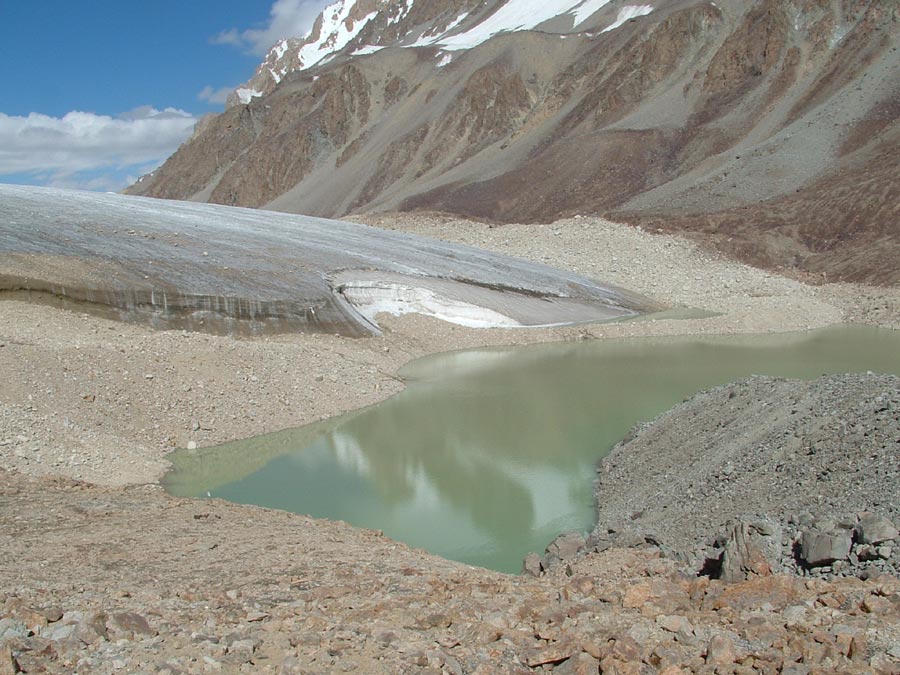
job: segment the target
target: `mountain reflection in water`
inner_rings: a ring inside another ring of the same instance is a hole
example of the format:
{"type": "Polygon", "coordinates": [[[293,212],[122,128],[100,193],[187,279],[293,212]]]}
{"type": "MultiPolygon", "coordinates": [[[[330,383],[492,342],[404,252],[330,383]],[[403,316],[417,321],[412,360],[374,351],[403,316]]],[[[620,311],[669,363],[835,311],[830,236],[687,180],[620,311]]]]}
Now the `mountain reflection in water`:
{"type": "Polygon", "coordinates": [[[379,405],[310,426],[199,451],[180,451],[171,456],[176,470],[165,481],[170,492],[183,495],[211,496],[350,522],[450,558],[505,571],[517,571],[526,552],[539,551],[561,530],[589,530],[593,519],[592,479],[596,462],[638,422],[649,420],[697,391],[754,374],[811,378],[829,372],[878,371],[900,373],[900,332],[860,327],[839,327],[809,333],[720,338],[678,338],[588,342],[443,354],[413,362],[403,371],[410,385],[403,393],[379,405]]]}

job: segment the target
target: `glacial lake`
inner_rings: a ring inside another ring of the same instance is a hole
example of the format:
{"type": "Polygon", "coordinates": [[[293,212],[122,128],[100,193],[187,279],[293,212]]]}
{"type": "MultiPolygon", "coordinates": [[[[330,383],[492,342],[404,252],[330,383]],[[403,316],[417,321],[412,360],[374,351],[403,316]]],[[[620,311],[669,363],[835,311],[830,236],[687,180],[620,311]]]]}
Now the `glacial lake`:
{"type": "Polygon", "coordinates": [[[590,531],[594,521],[593,481],[597,462],[638,422],[647,421],[700,390],[756,374],[809,379],[828,373],[873,371],[900,374],[900,332],[852,325],[802,333],[720,337],[649,338],[579,342],[447,353],[414,361],[400,374],[409,382],[406,391],[380,404],[308,426],[200,450],[180,450],[168,456],[175,466],[163,483],[171,493],[182,496],[219,498],[349,522],[451,559],[506,572],[518,572],[527,552],[540,552],[560,531],[590,531]]]}

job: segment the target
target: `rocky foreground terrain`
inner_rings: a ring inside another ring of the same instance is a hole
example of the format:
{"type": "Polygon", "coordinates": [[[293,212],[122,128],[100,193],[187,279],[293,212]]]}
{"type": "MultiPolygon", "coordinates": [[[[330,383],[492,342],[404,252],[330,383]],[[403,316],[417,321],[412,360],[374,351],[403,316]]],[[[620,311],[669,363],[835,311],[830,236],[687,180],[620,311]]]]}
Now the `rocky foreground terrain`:
{"type": "MultiPolygon", "coordinates": [[[[712,256],[690,242],[592,219],[560,220],[537,239],[528,225],[496,227],[450,219],[406,216],[390,220],[392,227],[463,241],[609,280],[668,305],[682,304],[718,313],[705,318],[513,331],[467,329],[416,315],[382,321],[383,336],[355,340],[325,334],[242,338],[159,330],[16,300],[0,302],[0,600],[0,672],[157,673],[510,673],[556,670],[562,673],[893,673],[900,669],[900,591],[893,551],[884,558],[886,539],[863,552],[866,525],[844,522],[865,509],[896,523],[896,441],[896,380],[866,377],[822,389],[822,399],[799,384],[754,380],[704,394],[635,435],[634,444],[665,436],[690,450],[689,428],[697,431],[697,445],[725,437],[732,468],[682,458],[673,485],[703,472],[730,490],[753,473],[739,430],[767,444],[795,457],[772,475],[799,476],[820,466],[803,454],[812,442],[847,452],[838,437],[881,453],[863,491],[848,483],[850,500],[832,512],[773,499],[774,512],[763,508],[775,482],[747,480],[763,496],[746,511],[783,522],[783,538],[815,527],[831,538],[848,534],[856,560],[874,554],[863,580],[850,568],[802,575],[759,565],[736,566],[748,579],[733,581],[696,576],[696,561],[678,551],[666,528],[650,528],[656,515],[650,499],[640,519],[621,509],[628,522],[654,530],[659,541],[592,542],[591,552],[558,540],[548,552],[560,561],[538,576],[510,576],[449,562],[344,524],[222,502],[171,498],[158,485],[168,450],[195,442],[200,446],[304,423],[382,399],[401,388],[395,371],[410,358],[441,350],[491,344],[649,335],[797,330],[854,320],[892,327],[900,325],[899,291],[839,284],[813,287],[712,256]],[[761,404],[768,395],[797,399],[800,445],[778,432],[791,409],[761,404]],[[749,417],[719,429],[723,412],[738,402],[749,417]],[[846,410],[851,416],[820,417],[824,409],[846,410]]],[[[711,544],[727,519],[709,482],[696,481],[695,496],[711,514],[709,531],[685,528],[683,542],[711,544]]],[[[670,523],[688,525],[704,514],[675,489],[660,501],[682,514],[670,523]]],[[[846,485],[834,467],[834,491],[846,485]]],[[[649,491],[653,471],[643,464],[649,491]]]]}
{"type": "Polygon", "coordinates": [[[732,584],[684,573],[676,560],[661,557],[659,548],[614,549],[579,557],[544,577],[506,576],[445,561],[346,525],[219,502],[173,499],[153,485],[111,490],[60,479],[36,480],[3,471],[0,476],[1,579],[0,672],[101,673],[130,672],[181,673],[522,673],[552,669],[561,673],[895,673],[900,665],[900,584],[895,576],[827,581],[789,576],[766,576],[732,584]]]}

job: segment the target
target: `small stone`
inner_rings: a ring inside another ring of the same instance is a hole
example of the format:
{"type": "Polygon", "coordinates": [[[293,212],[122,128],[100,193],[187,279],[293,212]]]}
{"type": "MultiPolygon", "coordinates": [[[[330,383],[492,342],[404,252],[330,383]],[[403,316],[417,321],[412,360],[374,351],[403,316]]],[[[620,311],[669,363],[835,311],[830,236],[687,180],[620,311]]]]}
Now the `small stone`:
{"type": "Polygon", "coordinates": [[[866,544],[861,544],[856,547],[855,552],[856,557],[860,561],[866,562],[879,559],[878,549],[874,545],[866,544]]]}
{"type": "Polygon", "coordinates": [[[418,625],[424,629],[435,628],[444,628],[448,627],[452,624],[452,620],[445,614],[441,613],[435,613],[418,618],[418,625]]]}
{"type": "Polygon", "coordinates": [[[372,639],[383,646],[388,646],[392,643],[397,641],[396,633],[390,630],[384,629],[375,629],[372,633],[372,639]]]}
{"type": "Polygon", "coordinates": [[[800,605],[793,605],[784,609],[782,615],[786,626],[790,627],[795,626],[803,622],[807,613],[807,607],[800,605]]]}
{"type": "Polygon", "coordinates": [[[0,619],[0,640],[21,637],[27,637],[30,632],[25,624],[20,621],[16,621],[8,618],[6,619],[0,619]]]}
{"type": "Polygon", "coordinates": [[[679,667],[674,665],[670,665],[659,671],[659,675],[687,675],[687,671],[686,671],[679,667]]]}
{"type": "Polygon", "coordinates": [[[52,640],[57,641],[65,640],[73,634],[76,628],[76,624],[60,624],[47,629],[47,632],[41,634],[52,640]]]}
{"type": "Polygon", "coordinates": [[[615,639],[615,641],[609,652],[608,656],[615,660],[628,663],[631,662],[640,662],[641,658],[641,649],[639,644],[632,638],[628,636],[622,636],[615,639]]]}
{"type": "Polygon", "coordinates": [[[634,609],[639,608],[645,604],[651,596],[651,585],[645,582],[634,585],[625,592],[622,602],[625,609],[634,609]]]}
{"type": "Polygon", "coordinates": [[[600,672],[604,675],[643,675],[644,671],[640,662],[625,662],[617,660],[607,655],[600,663],[600,672]]]}
{"type": "Polygon", "coordinates": [[[294,655],[289,655],[284,658],[281,666],[278,671],[279,675],[305,675],[306,671],[303,668],[299,660],[294,655]]]}
{"type": "Polygon", "coordinates": [[[234,641],[228,649],[228,653],[232,655],[240,663],[247,663],[251,661],[258,645],[258,641],[248,639],[234,641]]]}
{"type": "Polygon", "coordinates": [[[448,673],[451,675],[464,675],[464,671],[458,660],[448,654],[443,654],[443,671],[448,673]]]}
{"type": "Polygon", "coordinates": [[[209,656],[203,656],[202,659],[207,670],[216,671],[222,671],[222,664],[215,659],[209,656]]]}
{"type": "Polygon", "coordinates": [[[303,632],[289,637],[289,642],[292,647],[305,646],[313,646],[315,647],[320,645],[322,641],[322,637],[320,633],[312,632],[303,632]]]}
{"type": "Polygon", "coordinates": [[[891,613],[894,609],[893,603],[887,598],[873,594],[868,594],[861,603],[861,609],[865,612],[870,614],[883,615],[891,613]]]}
{"type": "Polygon", "coordinates": [[[870,667],[877,673],[880,675],[893,675],[898,672],[897,662],[892,659],[883,651],[872,656],[869,662],[870,667]]]}
{"type": "Polygon", "coordinates": [[[197,442],[192,440],[188,442],[187,447],[188,450],[195,450],[197,447],[197,442]]]}

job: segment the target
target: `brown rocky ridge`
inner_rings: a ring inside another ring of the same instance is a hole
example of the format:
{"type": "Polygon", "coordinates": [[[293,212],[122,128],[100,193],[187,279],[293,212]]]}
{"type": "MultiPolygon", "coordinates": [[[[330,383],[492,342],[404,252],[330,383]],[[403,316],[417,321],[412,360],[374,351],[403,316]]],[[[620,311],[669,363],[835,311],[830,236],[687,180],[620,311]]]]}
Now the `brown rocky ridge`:
{"type": "Polygon", "coordinates": [[[317,28],[308,39],[282,44],[247,86],[260,93],[197,126],[195,134],[160,169],[129,188],[133,194],[260,207],[331,217],[392,210],[436,210],[500,222],[548,222],[578,213],[605,214],[653,228],[688,233],[742,260],[823,281],[846,279],[888,284],[900,281],[899,215],[900,9],[892,0],[802,0],[757,2],[670,0],[653,3],[651,12],[606,32],[623,6],[611,2],[577,24],[571,10],[526,30],[502,32],[466,50],[441,46],[486,24],[513,0],[476,5],[460,0],[346,2],[344,26],[356,36],[343,46],[317,28]],[[311,44],[338,49],[317,64],[299,63],[297,55],[311,44]]]}

